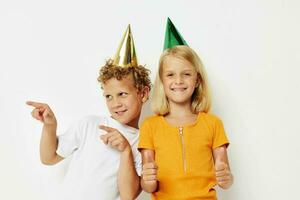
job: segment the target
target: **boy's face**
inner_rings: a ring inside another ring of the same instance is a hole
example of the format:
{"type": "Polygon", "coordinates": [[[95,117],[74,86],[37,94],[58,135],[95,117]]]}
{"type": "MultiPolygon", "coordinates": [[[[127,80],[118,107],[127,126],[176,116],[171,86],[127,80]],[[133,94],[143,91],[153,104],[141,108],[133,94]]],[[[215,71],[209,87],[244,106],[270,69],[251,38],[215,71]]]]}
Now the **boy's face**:
{"type": "Polygon", "coordinates": [[[134,85],[134,81],[132,75],[129,75],[121,80],[117,80],[116,78],[112,78],[108,80],[102,85],[107,106],[113,118],[123,124],[133,127],[138,128],[138,123],[143,103],[147,101],[149,93],[149,88],[145,88],[143,91],[139,91],[134,85]]]}

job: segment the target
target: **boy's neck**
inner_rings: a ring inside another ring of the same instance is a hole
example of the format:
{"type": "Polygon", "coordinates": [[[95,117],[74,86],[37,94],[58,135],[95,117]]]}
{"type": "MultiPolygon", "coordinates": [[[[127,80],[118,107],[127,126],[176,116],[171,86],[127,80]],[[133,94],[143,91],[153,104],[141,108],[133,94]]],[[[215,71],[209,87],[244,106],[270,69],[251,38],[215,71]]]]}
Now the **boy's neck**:
{"type": "Polygon", "coordinates": [[[130,122],[126,124],[126,125],[136,129],[140,129],[139,128],[138,124],[140,116],[140,113],[137,117],[130,122]]]}
{"type": "Polygon", "coordinates": [[[138,118],[134,119],[130,122],[126,123],[124,123],[116,119],[112,116],[110,117],[115,120],[119,123],[123,125],[131,127],[136,129],[140,129],[139,128],[138,124],[140,115],[139,114],[138,118]]]}

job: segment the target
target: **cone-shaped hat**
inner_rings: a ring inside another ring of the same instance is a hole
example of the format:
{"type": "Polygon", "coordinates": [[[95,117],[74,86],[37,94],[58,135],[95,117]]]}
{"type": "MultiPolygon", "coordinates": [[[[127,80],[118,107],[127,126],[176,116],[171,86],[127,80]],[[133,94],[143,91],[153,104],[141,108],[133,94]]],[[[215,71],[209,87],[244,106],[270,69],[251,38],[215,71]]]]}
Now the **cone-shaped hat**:
{"type": "Polygon", "coordinates": [[[122,67],[133,67],[138,66],[138,62],[137,60],[135,48],[133,39],[130,26],[129,24],[124,35],[117,51],[114,58],[112,59],[114,60],[113,64],[122,67]]]}
{"type": "Polygon", "coordinates": [[[169,17],[167,20],[165,36],[164,46],[164,50],[170,48],[171,48],[178,45],[184,45],[188,46],[186,42],[181,35],[177,30],[176,28],[170,19],[169,17]]]}

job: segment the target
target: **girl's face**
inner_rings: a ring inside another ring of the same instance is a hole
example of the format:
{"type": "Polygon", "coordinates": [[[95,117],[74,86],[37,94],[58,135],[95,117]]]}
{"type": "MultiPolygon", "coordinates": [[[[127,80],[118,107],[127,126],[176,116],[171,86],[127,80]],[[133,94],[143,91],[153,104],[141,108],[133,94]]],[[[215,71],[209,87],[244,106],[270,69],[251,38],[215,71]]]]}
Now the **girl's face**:
{"type": "Polygon", "coordinates": [[[191,98],[194,91],[198,84],[197,73],[195,69],[188,61],[174,57],[175,56],[167,56],[163,64],[162,79],[164,90],[170,104],[174,103],[177,104],[182,104],[191,103],[191,98]]]}

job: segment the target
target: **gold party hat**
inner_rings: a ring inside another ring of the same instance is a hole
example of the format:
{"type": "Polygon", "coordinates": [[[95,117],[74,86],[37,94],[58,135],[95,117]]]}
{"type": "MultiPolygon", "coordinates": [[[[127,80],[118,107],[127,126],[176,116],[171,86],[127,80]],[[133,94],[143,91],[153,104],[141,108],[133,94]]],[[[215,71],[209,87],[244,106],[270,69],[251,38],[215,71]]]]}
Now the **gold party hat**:
{"type": "Polygon", "coordinates": [[[129,24],[124,35],[117,51],[113,60],[113,64],[122,67],[134,67],[138,66],[138,62],[137,60],[135,48],[133,38],[131,31],[130,24],[129,24]]]}

